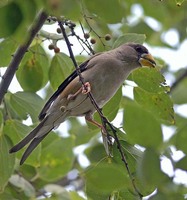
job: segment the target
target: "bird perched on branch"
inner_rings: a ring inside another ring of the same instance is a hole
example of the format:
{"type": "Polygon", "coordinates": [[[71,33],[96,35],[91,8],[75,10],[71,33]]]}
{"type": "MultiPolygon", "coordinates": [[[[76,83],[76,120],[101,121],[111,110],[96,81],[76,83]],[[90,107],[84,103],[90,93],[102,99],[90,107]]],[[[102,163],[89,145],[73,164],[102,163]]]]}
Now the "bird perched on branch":
{"type": "Polygon", "coordinates": [[[10,153],[17,152],[29,143],[30,143],[23,155],[19,164],[23,164],[24,162],[30,154],[37,146],[49,133],[52,129],[58,126],[69,117],[74,116],[85,116],[86,120],[91,122],[102,129],[102,126],[93,119],[93,115],[96,110],[91,101],[88,95],[90,91],[100,109],[110,100],[131,72],[135,69],[144,66],[155,67],[156,63],[151,55],[145,47],[139,44],[131,43],[127,43],[109,51],[96,54],[91,57],[79,66],[79,71],[80,71],[84,81],[84,87],[81,82],[76,69],[69,77],[67,77],[57,90],[50,98],[44,106],[39,116],[40,124],[33,130],[21,141],[16,145],[10,149],[10,153]]]}

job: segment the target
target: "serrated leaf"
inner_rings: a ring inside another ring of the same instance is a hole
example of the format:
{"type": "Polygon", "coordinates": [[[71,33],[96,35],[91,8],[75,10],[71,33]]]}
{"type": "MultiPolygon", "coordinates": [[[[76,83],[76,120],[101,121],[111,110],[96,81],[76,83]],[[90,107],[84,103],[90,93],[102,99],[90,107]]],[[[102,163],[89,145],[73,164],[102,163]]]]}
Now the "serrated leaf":
{"type": "Polygon", "coordinates": [[[15,155],[11,155],[9,154],[9,150],[12,145],[12,143],[8,137],[9,136],[3,135],[5,134],[0,133],[0,166],[0,192],[1,194],[4,190],[4,189],[8,182],[8,180],[12,174],[14,169],[15,157],[15,155]]]}
{"type": "Polygon", "coordinates": [[[166,84],[164,76],[155,68],[154,68],[142,67],[144,68],[139,68],[133,71],[132,73],[132,77],[135,83],[141,88],[147,91],[148,92],[154,93],[161,92],[167,92],[169,91],[169,87],[166,84]]]}
{"type": "Polygon", "coordinates": [[[57,55],[56,53],[51,62],[51,63],[49,71],[49,79],[52,86],[55,91],[58,87],[67,76],[71,73],[72,69],[72,64],[71,60],[66,54],[62,53],[58,53],[57,55]]]}
{"type": "Polygon", "coordinates": [[[38,120],[38,115],[40,110],[41,110],[43,103],[43,101],[37,94],[29,92],[18,92],[14,94],[11,94],[10,98],[10,102],[12,107],[22,119],[26,119],[28,114],[31,116],[33,122],[37,122],[38,120]]]}
{"type": "Polygon", "coordinates": [[[158,148],[162,142],[162,133],[160,125],[158,122],[151,113],[145,110],[141,107],[134,103],[130,103],[125,106],[124,119],[124,130],[126,131],[129,141],[134,144],[138,144],[142,146],[147,147],[158,148]]]}
{"type": "Polygon", "coordinates": [[[126,34],[125,34],[121,36],[114,42],[113,47],[114,48],[116,48],[125,43],[131,42],[136,43],[143,44],[146,38],[147,37],[143,34],[129,33],[128,33],[126,34]]]}
{"type": "Polygon", "coordinates": [[[173,104],[168,94],[164,93],[165,92],[154,93],[150,93],[138,87],[136,87],[133,89],[134,95],[134,97],[138,104],[139,103],[145,109],[148,111],[150,111],[156,118],[162,122],[166,123],[173,124],[175,123],[174,116],[173,104]]]}

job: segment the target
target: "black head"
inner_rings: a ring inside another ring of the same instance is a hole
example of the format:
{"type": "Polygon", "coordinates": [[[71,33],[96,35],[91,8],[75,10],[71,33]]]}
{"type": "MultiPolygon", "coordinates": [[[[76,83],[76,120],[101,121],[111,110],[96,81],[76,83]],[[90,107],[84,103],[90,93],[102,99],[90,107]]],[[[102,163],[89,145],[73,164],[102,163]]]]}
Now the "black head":
{"type": "Polygon", "coordinates": [[[156,65],[155,61],[153,57],[149,52],[147,48],[140,44],[132,43],[128,43],[127,45],[134,49],[136,51],[138,58],[138,62],[142,65],[140,66],[144,66],[155,67],[156,65]]]}

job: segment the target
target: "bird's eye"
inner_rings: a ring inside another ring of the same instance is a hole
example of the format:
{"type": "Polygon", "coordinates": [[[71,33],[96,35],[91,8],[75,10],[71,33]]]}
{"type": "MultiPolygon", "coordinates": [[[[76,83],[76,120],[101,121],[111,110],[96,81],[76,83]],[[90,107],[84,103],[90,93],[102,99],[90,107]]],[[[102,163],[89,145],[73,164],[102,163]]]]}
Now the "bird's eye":
{"type": "Polygon", "coordinates": [[[141,54],[146,53],[148,53],[147,49],[140,46],[138,46],[135,48],[137,52],[141,54]]]}

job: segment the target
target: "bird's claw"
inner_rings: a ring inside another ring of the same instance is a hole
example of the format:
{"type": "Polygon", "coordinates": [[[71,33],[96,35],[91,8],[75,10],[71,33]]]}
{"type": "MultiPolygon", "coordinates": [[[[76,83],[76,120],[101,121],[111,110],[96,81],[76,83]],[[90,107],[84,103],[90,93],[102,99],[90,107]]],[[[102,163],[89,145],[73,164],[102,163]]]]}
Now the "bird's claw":
{"type": "Polygon", "coordinates": [[[89,82],[85,82],[84,85],[83,87],[82,85],[82,93],[84,94],[88,94],[91,90],[91,86],[89,82]]]}

